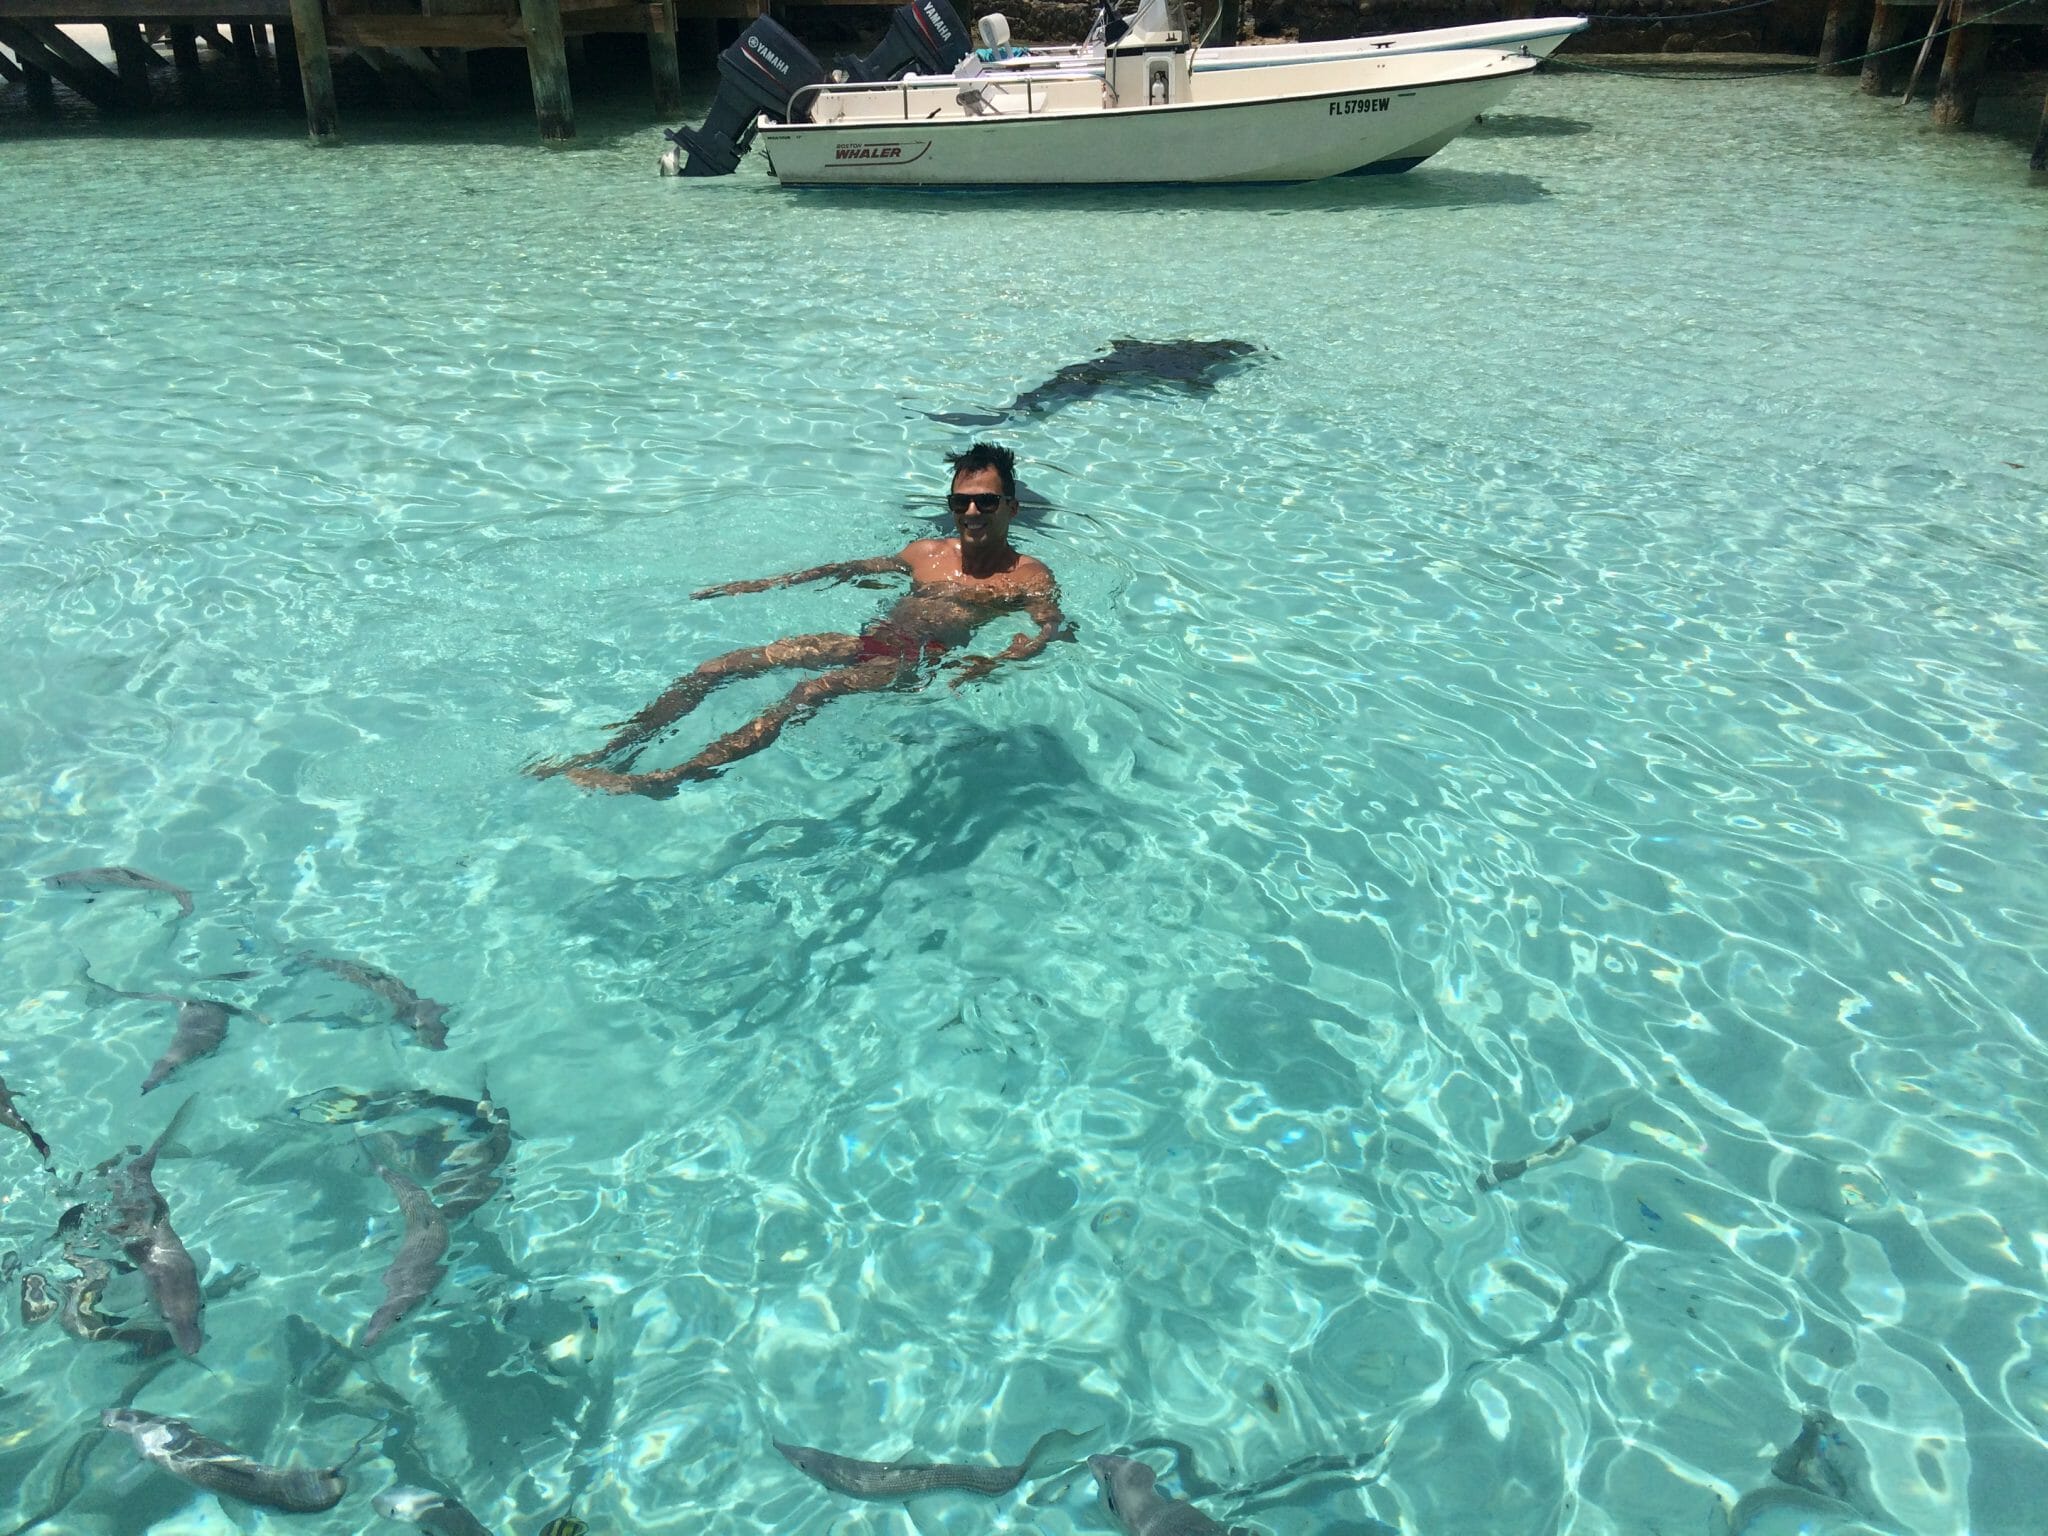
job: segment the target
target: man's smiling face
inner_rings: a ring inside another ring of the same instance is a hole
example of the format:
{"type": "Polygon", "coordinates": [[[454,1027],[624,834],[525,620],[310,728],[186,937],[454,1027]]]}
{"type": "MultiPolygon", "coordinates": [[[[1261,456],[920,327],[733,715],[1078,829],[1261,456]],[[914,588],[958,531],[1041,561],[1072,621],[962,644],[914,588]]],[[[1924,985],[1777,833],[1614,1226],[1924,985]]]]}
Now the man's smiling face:
{"type": "Polygon", "coordinates": [[[963,550],[998,549],[1007,542],[1007,533],[1015,508],[1014,499],[1004,494],[1000,473],[992,467],[962,471],[955,476],[947,504],[954,517],[963,550]]]}

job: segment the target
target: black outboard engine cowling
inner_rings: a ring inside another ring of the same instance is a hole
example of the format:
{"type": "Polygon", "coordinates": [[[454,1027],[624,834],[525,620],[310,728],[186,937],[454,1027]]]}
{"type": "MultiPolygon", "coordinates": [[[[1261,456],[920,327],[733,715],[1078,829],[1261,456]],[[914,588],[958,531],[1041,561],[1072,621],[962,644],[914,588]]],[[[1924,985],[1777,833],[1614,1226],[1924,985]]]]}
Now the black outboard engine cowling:
{"type": "MultiPolygon", "coordinates": [[[[754,20],[718,58],[719,86],[702,127],[668,130],[666,136],[688,157],[679,174],[698,177],[731,174],[751,140],[759,114],[784,121],[792,98],[804,88],[826,82],[825,68],[794,36],[769,17],[754,20]]],[[[663,153],[663,173],[672,173],[673,151],[663,153]]],[[[924,3],[944,4],[944,0],[920,0],[924,3]]]]}
{"type": "Polygon", "coordinates": [[[973,48],[970,31],[947,0],[912,0],[897,10],[881,43],[865,58],[843,55],[836,62],[849,81],[863,82],[891,80],[915,68],[926,74],[948,74],[973,48]]]}

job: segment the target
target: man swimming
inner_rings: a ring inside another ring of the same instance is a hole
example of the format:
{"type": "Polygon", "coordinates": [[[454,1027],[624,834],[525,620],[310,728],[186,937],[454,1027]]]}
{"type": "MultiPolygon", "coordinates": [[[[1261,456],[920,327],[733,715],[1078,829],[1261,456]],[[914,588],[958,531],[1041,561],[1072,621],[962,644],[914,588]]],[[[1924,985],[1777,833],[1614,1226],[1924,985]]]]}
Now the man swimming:
{"type": "Polygon", "coordinates": [[[568,760],[534,762],[525,770],[539,778],[565,773],[573,782],[610,792],[670,797],[684,780],[699,780],[773,743],[788,723],[806,717],[829,698],[845,694],[923,686],[935,666],[953,669],[952,688],[986,677],[1000,662],[1034,657],[1061,633],[1064,622],[1052,573],[1043,563],[1012,548],[1007,535],[1017,507],[1013,452],[993,444],[978,443],[948,459],[954,469],[948,502],[957,537],[915,540],[895,555],[829,564],[783,575],[728,583],[693,593],[698,600],[811,582],[900,573],[909,575],[912,587],[880,618],[856,634],[830,633],[796,636],[714,657],[676,681],[597,750],[568,760]],[[726,681],[790,667],[822,669],[765,712],[675,767],[647,773],[628,772],[641,751],[726,681]],[[992,655],[969,654],[941,661],[993,617],[1022,610],[1037,626],[992,655]]]}

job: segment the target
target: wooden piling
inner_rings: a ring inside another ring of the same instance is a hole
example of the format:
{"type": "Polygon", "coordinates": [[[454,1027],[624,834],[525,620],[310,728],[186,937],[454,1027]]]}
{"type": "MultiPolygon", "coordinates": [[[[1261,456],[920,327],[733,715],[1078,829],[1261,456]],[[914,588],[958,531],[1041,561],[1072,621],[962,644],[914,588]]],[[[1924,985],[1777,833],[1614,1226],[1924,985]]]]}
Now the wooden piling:
{"type": "Polygon", "coordinates": [[[289,0],[302,91],[306,108],[309,138],[315,146],[339,142],[338,115],[329,57],[322,0],[289,0]]]}
{"type": "Polygon", "coordinates": [[[287,107],[303,99],[295,36],[290,24],[280,23],[273,29],[273,62],[278,84],[280,104],[287,107]]]}
{"type": "Polygon", "coordinates": [[[38,113],[54,112],[55,107],[54,82],[49,72],[24,61],[21,66],[24,79],[24,88],[30,107],[38,113]]]}
{"type": "Polygon", "coordinates": [[[1930,121],[1939,129],[1955,130],[1969,127],[1974,119],[1988,55],[1991,29],[1983,25],[1963,25],[1949,33],[1930,121]]]}
{"type": "Polygon", "coordinates": [[[1911,13],[1904,8],[1877,0],[1874,11],[1859,83],[1859,89],[1866,94],[1881,95],[1888,94],[1903,62],[1897,52],[1891,52],[1905,39],[1911,13]]]}
{"type": "Polygon", "coordinates": [[[246,66],[253,67],[260,60],[252,25],[247,23],[233,23],[230,28],[233,52],[246,66]]]}
{"type": "Polygon", "coordinates": [[[1939,35],[1946,36],[1948,29],[1944,26],[1951,9],[1949,0],[1936,0],[1926,33],[1916,54],[1901,100],[1901,106],[1910,103],[1914,98],[1935,38],[1939,35]]]}
{"type": "Polygon", "coordinates": [[[151,103],[149,72],[153,50],[147,42],[141,24],[133,20],[107,19],[104,24],[110,47],[115,55],[121,85],[130,106],[146,110],[151,103]]]}
{"type": "Polygon", "coordinates": [[[646,36],[656,116],[671,120],[681,114],[683,97],[677,46],[677,19],[673,0],[664,0],[657,8],[659,14],[657,22],[646,36]]]}
{"type": "MultiPolygon", "coordinates": [[[[120,111],[128,102],[120,80],[52,22],[0,20],[0,41],[11,49],[26,71],[31,66],[64,84],[105,111],[120,111]]],[[[30,75],[30,101],[37,102],[37,90],[30,75]]]]}
{"type": "Polygon", "coordinates": [[[526,49],[536,115],[543,141],[553,143],[572,141],[575,136],[573,107],[569,85],[567,55],[558,0],[520,0],[521,17],[527,33],[526,49]]]}
{"type": "Polygon", "coordinates": [[[1220,0],[1219,18],[1216,30],[1211,40],[1215,46],[1235,46],[1242,35],[1242,15],[1241,0],[1220,0]]]}
{"type": "Polygon", "coordinates": [[[2042,119],[2030,160],[2030,171],[2037,173],[2048,173],[2048,97],[2044,97],[2042,119]]]}
{"type": "Polygon", "coordinates": [[[0,79],[9,82],[21,82],[24,78],[24,73],[21,67],[15,63],[11,57],[4,52],[0,52],[0,79]]]}
{"type": "Polygon", "coordinates": [[[173,24],[169,30],[174,65],[181,75],[190,75],[199,69],[199,60],[196,29],[192,26],[173,24]]]}
{"type": "Polygon", "coordinates": [[[1841,61],[1860,51],[1858,46],[1869,30],[1873,0],[1831,0],[1825,16],[1818,56],[1819,74],[1840,75],[1849,73],[1849,66],[1841,61]]]}
{"type": "Polygon", "coordinates": [[[451,106],[468,107],[472,101],[472,92],[468,51],[459,47],[443,47],[430,50],[430,55],[441,74],[444,84],[444,98],[451,106]]]}

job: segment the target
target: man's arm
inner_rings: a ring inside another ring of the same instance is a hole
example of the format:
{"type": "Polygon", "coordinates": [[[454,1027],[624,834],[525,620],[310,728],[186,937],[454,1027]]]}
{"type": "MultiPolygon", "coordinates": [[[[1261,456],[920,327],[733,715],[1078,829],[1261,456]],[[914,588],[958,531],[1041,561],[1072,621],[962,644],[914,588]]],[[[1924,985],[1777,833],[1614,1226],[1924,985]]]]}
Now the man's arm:
{"type": "Polygon", "coordinates": [[[959,674],[949,684],[955,689],[984,677],[1003,661],[1026,659],[1040,653],[1054,640],[1062,637],[1067,622],[1059,605],[1056,587],[1049,586],[1031,596],[1026,603],[1026,613],[1037,626],[1035,631],[1016,636],[999,652],[992,656],[973,655],[961,659],[956,665],[959,674]]]}
{"type": "Polygon", "coordinates": [[[853,561],[837,562],[772,577],[743,580],[718,585],[693,592],[693,600],[755,592],[827,579],[844,580],[866,575],[907,574],[911,568],[901,554],[853,561]]]}

